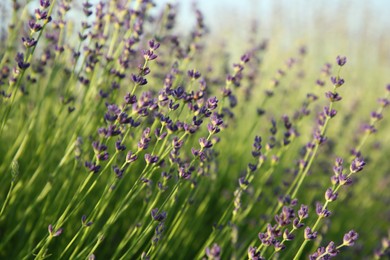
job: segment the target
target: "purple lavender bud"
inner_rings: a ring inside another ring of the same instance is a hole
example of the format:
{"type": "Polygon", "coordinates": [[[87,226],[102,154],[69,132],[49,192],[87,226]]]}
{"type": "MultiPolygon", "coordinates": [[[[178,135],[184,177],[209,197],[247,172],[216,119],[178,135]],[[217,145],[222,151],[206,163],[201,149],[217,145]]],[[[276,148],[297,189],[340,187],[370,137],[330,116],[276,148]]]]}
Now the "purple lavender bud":
{"type": "Polygon", "coordinates": [[[352,184],[352,178],[348,177],[348,175],[344,174],[340,174],[338,177],[338,183],[341,185],[348,185],[352,184]]]}
{"type": "Polygon", "coordinates": [[[28,24],[30,28],[30,30],[34,33],[39,31],[42,30],[42,26],[33,19],[29,20],[28,24]]]}
{"type": "Polygon", "coordinates": [[[38,20],[42,20],[47,19],[48,15],[49,14],[45,11],[40,9],[35,9],[34,14],[35,12],[35,18],[38,20]]]}
{"type": "Polygon", "coordinates": [[[318,216],[322,218],[326,218],[330,216],[331,214],[331,212],[326,208],[324,208],[322,204],[318,202],[316,204],[316,212],[318,216]]]}
{"type": "Polygon", "coordinates": [[[155,60],[158,56],[151,50],[143,50],[142,53],[145,60],[148,61],[155,60]]]}
{"type": "Polygon", "coordinates": [[[283,250],[287,247],[279,241],[276,241],[273,245],[276,252],[278,252],[283,250]]]}
{"type": "Polygon", "coordinates": [[[126,156],[126,163],[128,163],[128,164],[133,162],[137,160],[138,158],[138,156],[131,151],[129,151],[126,156]]]}
{"type": "Polygon", "coordinates": [[[328,106],[325,106],[323,112],[324,110],[324,114],[328,117],[333,118],[337,113],[338,112],[334,109],[332,109],[330,110],[328,106]]]}
{"type": "Polygon", "coordinates": [[[245,177],[242,177],[238,179],[239,185],[242,190],[246,190],[249,184],[249,181],[246,180],[245,177]]]}
{"type": "Polygon", "coordinates": [[[150,49],[155,50],[156,50],[160,47],[160,43],[157,42],[153,40],[150,40],[148,43],[148,44],[150,48],[150,49]]]}
{"type": "Polygon", "coordinates": [[[337,199],[338,195],[338,193],[333,191],[333,189],[332,188],[328,188],[325,194],[325,199],[328,201],[335,201],[337,199]]]}
{"type": "Polygon", "coordinates": [[[373,126],[375,125],[365,124],[362,126],[362,129],[366,132],[371,134],[376,132],[377,131],[375,127],[373,126]]]}
{"type": "Polygon", "coordinates": [[[386,87],[386,89],[389,93],[390,91],[390,85],[389,83],[386,87]]]}
{"type": "Polygon", "coordinates": [[[152,164],[157,163],[159,158],[157,157],[159,156],[155,156],[150,154],[145,154],[145,156],[144,157],[147,164],[152,164]]]}
{"type": "Polygon", "coordinates": [[[291,232],[288,231],[288,229],[285,229],[283,233],[283,238],[284,240],[289,241],[293,240],[295,237],[295,235],[291,232]]]}
{"type": "Polygon", "coordinates": [[[87,219],[86,215],[83,215],[81,218],[82,225],[86,227],[88,227],[92,225],[94,223],[90,221],[88,223],[86,219],[87,219]]]}
{"type": "Polygon", "coordinates": [[[317,85],[322,87],[326,84],[325,83],[323,80],[317,79],[316,82],[317,85]]]}
{"type": "Polygon", "coordinates": [[[302,204],[299,210],[298,211],[298,215],[300,220],[305,219],[308,217],[308,206],[307,206],[303,204],[302,204]]]}
{"type": "Polygon", "coordinates": [[[342,86],[345,82],[344,79],[337,77],[331,77],[331,81],[334,86],[338,87],[342,86]]]}
{"type": "Polygon", "coordinates": [[[250,59],[250,55],[251,54],[247,53],[242,56],[241,57],[241,62],[245,63],[249,62],[250,59]]]}
{"type": "Polygon", "coordinates": [[[105,161],[109,159],[109,155],[108,152],[104,152],[102,153],[97,155],[98,160],[103,161],[105,161]]]}
{"type": "Polygon", "coordinates": [[[138,76],[134,74],[133,73],[131,77],[133,81],[133,82],[137,84],[138,85],[145,85],[147,84],[147,80],[141,76],[138,76]]]}
{"type": "Polygon", "coordinates": [[[168,133],[166,132],[161,132],[161,128],[156,128],[155,133],[155,137],[156,135],[157,140],[162,140],[166,137],[168,133]]]}
{"type": "Polygon", "coordinates": [[[378,121],[382,119],[383,117],[381,113],[376,112],[372,112],[371,114],[371,118],[374,120],[377,120],[378,121]]]}
{"type": "Polygon", "coordinates": [[[30,38],[28,37],[26,38],[22,37],[22,40],[25,47],[28,48],[35,46],[36,46],[37,42],[34,38],[30,38]]]}
{"type": "Polygon", "coordinates": [[[63,231],[63,230],[64,229],[60,228],[56,231],[54,232],[53,226],[51,224],[48,226],[48,230],[51,237],[56,237],[61,235],[63,231]]]}
{"type": "Polygon", "coordinates": [[[357,233],[353,230],[350,231],[344,235],[343,240],[343,245],[348,246],[353,246],[355,242],[358,238],[358,233],[357,233]]]}
{"type": "Polygon", "coordinates": [[[333,92],[329,91],[325,93],[325,96],[332,102],[336,102],[341,100],[342,98],[337,92],[333,92]]]}
{"type": "Polygon", "coordinates": [[[117,166],[113,166],[113,170],[116,175],[116,177],[120,179],[121,178],[122,178],[124,171],[125,170],[121,169],[117,166]]]}
{"type": "Polygon", "coordinates": [[[48,8],[50,5],[50,0],[40,0],[40,6],[44,9],[48,8]]]}
{"type": "Polygon", "coordinates": [[[379,100],[378,98],[378,103],[384,108],[388,106],[390,103],[390,101],[388,99],[384,98],[380,98],[379,100]]]}
{"type": "Polygon", "coordinates": [[[199,139],[199,143],[202,148],[211,148],[213,146],[212,142],[203,137],[199,139]]]}
{"type": "Polygon", "coordinates": [[[359,172],[363,169],[366,164],[362,158],[355,158],[352,162],[350,166],[350,170],[352,174],[353,173],[359,172]]]}
{"type": "Polygon", "coordinates": [[[337,63],[340,67],[345,65],[347,61],[347,58],[344,56],[337,56],[336,59],[337,63]]]}
{"type": "Polygon", "coordinates": [[[24,54],[22,53],[17,53],[16,57],[15,58],[16,63],[17,61],[18,67],[22,70],[23,70],[27,69],[30,65],[30,63],[25,63],[24,60],[24,54]]]}
{"type": "Polygon", "coordinates": [[[212,98],[208,98],[207,101],[206,105],[207,109],[212,110],[216,109],[218,105],[218,99],[215,97],[210,97],[212,98]]]}
{"type": "Polygon", "coordinates": [[[221,253],[221,249],[219,245],[218,247],[218,244],[214,243],[211,249],[208,246],[206,249],[206,257],[207,255],[208,259],[219,260],[220,258],[221,253]]]}
{"type": "Polygon", "coordinates": [[[314,240],[317,236],[317,231],[313,232],[312,231],[310,227],[306,227],[304,232],[304,236],[305,240],[314,240]]]}
{"type": "Polygon", "coordinates": [[[185,169],[185,167],[180,167],[179,170],[179,177],[183,179],[187,180],[191,178],[191,173],[190,171],[185,169]]]}
{"type": "Polygon", "coordinates": [[[320,131],[315,131],[314,135],[313,133],[314,140],[315,138],[316,143],[320,144],[324,143],[327,139],[325,136],[321,135],[320,131]]]}
{"type": "Polygon", "coordinates": [[[99,172],[99,171],[101,167],[100,165],[96,165],[95,163],[88,161],[85,162],[85,167],[87,167],[88,168],[90,172],[96,173],[99,172]]]}
{"type": "Polygon", "coordinates": [[[151,214],[152,218],[156,221],[161,222],[165,220],[167,215],[167,213],[163,211],[160,214],[158,208],[154,208],[153,210],[152,208],[151,214]]]}
{"type": "Polygon", "coordinates": [[[333,257],[337,256],[338,252],[339,252],[336,247],[334,242],[332,240],[327,246],[325,250],[327,254],[331,257],[333,257]]]}
{"type": "Polygon", "coordinates": [[[136,95],[132,95],[129,93],[127,93],[124,98],[127,105],[128,104],[133,104],[137,103],[137,99],[136,95]]]}
{"type": "Polygon", "coordinates": [[[199,77],[200,79],[201,73],[193,69],[192,70],[188,70],[187,75],[194,80],[198,79],[199,77]]]}
{"type": "Polygon", "coordinates": [[[116,136],[121,134],[121,130],[115,125],[109,125],[107,129],[107,132],[106,137],[116,136]]]}
{"type": "Polygon", "coordinates": [[[260,252],[258,252],[256,247],[254,247],[250,246],[248,249],[248,259],[251,260],[265,260],[265,258],[260,255],[260,252]]]}
{"type": "Polygon", "coordinates": [[[304,226],[303,222],[302,224],[298,218],[295,218],[293,221],[293,225],[294,229],[299,229],[303,227],[304,226]]]}

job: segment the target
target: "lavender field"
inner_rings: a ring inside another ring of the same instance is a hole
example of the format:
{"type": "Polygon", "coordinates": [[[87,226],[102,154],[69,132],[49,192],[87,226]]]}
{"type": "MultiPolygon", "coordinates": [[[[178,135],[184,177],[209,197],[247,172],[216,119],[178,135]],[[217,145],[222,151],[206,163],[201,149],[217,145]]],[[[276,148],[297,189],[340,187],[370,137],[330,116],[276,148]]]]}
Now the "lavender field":
{"type": "Polygon", "coordinates": [[[349,0],[336,5],[334,1],[282,1],[234,1],[189,1],[131,0],[97,1],[47,0],[3,0],[0,8],[0,259],[252,259],[390,259],[390,117],[388,109],[390,102],[390,20],[383,11],[390,6],[379,1],[366,2],[349,0]]]}

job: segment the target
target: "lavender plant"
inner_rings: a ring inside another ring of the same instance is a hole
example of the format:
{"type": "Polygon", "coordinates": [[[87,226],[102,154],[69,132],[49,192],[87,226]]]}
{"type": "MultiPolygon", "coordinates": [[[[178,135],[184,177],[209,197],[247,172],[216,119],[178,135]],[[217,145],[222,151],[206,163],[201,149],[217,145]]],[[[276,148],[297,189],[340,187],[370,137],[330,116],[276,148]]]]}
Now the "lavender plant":
{"type": "MultiPolygon", "coordinates": [[[[364,110],[356,112],[351,105],[353,98],[342,92],[354,86],[353,78],[343,75],[353,57],[337,56],[335,60],[311,72],[307,55],[310,45],[298,47],[299,52],[280,60],[269,55],[269,39],[257,39],[258,26],[254,24],[248,41],[249,47],[240,49],[241,55],[231,59],[227,55],[228,50],[218,49],[209,40],[215,34],[207,27],[203,13],[194,5],[194,27],[188,34],[175,30],[179,5],[167,4],[160,9],[152,0],[84,2],[65,0],[42,0],[38,1],[13,1],[12,18],[5,38],[0,42],[0,173],[0,235],[0,259],[98,259],[328,259],[340,255],[356,259],[373,256],[379,259],[389,255],[387,234],[388,224],[388,199],[387,186],[389,173],[386,110],[389,104],[390,84],[378,100],[379,108],[370,114],[364,110]],[[359,127],[363,111],[370,121],[359,127]],[[275,74],[268,66],[277,67],[275,74]],[[346,169],[343,160],[351,164],[346,169]]],[[[364,105],[376,102],[364,99],[364,105]]]]}

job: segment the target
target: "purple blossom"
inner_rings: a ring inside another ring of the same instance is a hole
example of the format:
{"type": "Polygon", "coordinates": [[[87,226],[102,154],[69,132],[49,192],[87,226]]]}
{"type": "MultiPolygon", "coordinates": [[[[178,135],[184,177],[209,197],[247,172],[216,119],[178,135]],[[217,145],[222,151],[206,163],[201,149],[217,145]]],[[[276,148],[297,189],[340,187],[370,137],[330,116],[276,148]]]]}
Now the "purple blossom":
{"type": "Polygon", "coordinates": [[[306,219],[308,216],[308,206],[307,206],[303,204],[302,204],[299,210],[298,211],[298,215],[300,220],[306,219]]]}
{"type": "Polygon", "coordinates": [[[61,228],[60,228],[55,231],[54,230],[53,226],[51,224],[48,226],[48,230],[51,237],[55,237],[59,236],[63,233],[63,229],[61,228]]]}
{"type": "Polygon", "coordinates": [[[137,160],[138,158],[138,156],[131,151],[129,151],[126,156],[126,163],[131,163],[137,160]]]}
{"type": "Polygon", "coordinates": [[[342,98],[337,92],[333,92],[329,91],[325,93],[325,96],[332,102],[336,102],[341,100],[342,98]]]}
{"type": "Polygon", "coordinates": [[[158,162],[159,157],[155,155],[152,155],[147,153],[147,154],[144,155],[145,160],[147,164],[153,164],[158,162]]]}
{"type": "Polygon", "coordinates": [[[335,201],[337,199],[338,195],[338,193],[333,191],[333,189],[332,188],[328,188],[325,194],[325,199],[328,201],[335,201]]]}
{"type": "Polygon", "coordinates": [[[88,168],[90,172],[96,173],[99,172],[99,171],[101,167],[101,166],[96,164],[96,163],[88,161],[85,162],[85,167],[87,167],[88,168]]]}
{"type": "Polygon", "coordinates": [[[22,40],[25,47],[28,48],[35,46],[36,46],[37,42],[38,41],[33,38],[26,37],[28,38],[26,38],[22,37],[22,40]]]}
{"type": "Polygon", "coordinates": [[[15,60],[17,63],[18,67],[22,70],[23,70],[27,69],[30,65],[30,63],[25,62],[24,59],[24,54],[22,53],[17,53],[16,58],[15,56],[15,60]]]}
{"type": "Polygon", "coordinates": [[[251,260],[265,260],[265,258],[260,255],[260,252],[258,252],[256,247],[254,247],[250,246],[248,249],[248,259],[251,260]]]}
{"type": "Polygon", "coordinates": [[[338,87],[342,86],[345,82],[344,79],[337,77],[331,77],[331,81],[334,86],[338,87]]]}
{"type": "Polygon", "coordinates": [[[202,148],[211,148],[213,145],[211,141],[206,139],[207,138],[202,137],[199,139],[199,143],[202,148]]]}
{"type": "Polygon", "coordinates": [[[351,173],[354,173],[359,172],[363,169],[366,164],[364,160],[363,159],[358,157],[359,158],[355,158],[351,163],[350,168],[351,173]]]}
{"type": "Polygon", "coordinates": [[[353,246],[355,242],[358,238],[358,233],[357,233],[353,230],[350,231],[344,235],[343,240],[343,245],[348,246],[353,246]]]}
{"type": "Polygon", "coordinates": [[[285,229],[283,233],[283,239],[287,241],[290,241],[294,239],[295,237],[295,235],[287,229],[285,229]]]}
{"type": "Polygon", "coordinates": [[[332,240],[327,246],[325,250],[327,254],[331,257],[335,257],[338,253],[339,252],[336,247],[334,242],[332,240]]]}
{"type": "Polygon", "coordinates": [[[304,232],[304,236],[305,240],[314,240],[317,236],[317,231],[313,232],[310,227],[306,227],[304,232]]]}
{"type": "Polygon", "coordinates": [[[87,219],[86,215],[83,215],[81,218],[82,225],[86,227],[88,227],[92,225],[93,223],[94,222],[88,221],[87,223],[87,219]]]}
{"type": "Polygon", "coordinates": [[[344,56],[337,56],[336,59],[337,63],[340,67],[345,65],[347,61],[347,58],[344,56]]]}
{"type": "Polygon", "coordinates": [[[209,246],[208,248],[207,246],[206,251],[206,255],[208,259],[217,260],[219,260],[221,255],[221,249],[219,245],[215,243],[214,243],[210,250],[209,246]]]}
{"type": "Polygon", "coordinates": [[[50,0],[40,0],[40,6],[44,9],[48,8],[50,5],[50,0]]]}
{"type": "Polygon", "coordinates": [[[322,218],[326,218],[330,216],[331,214],[331,212],[326,208],[324,208],[322,204],[318,202],[316,204],[316,212],[318,216],[322,218]]]}
{"type": "Polygon", "coordinates": [[[156,221],[161,222],[165,220],[167,216],[167,213],[163,211],[161,212],[159,212],[158,208],[154,208],[153,210],[152,208],[151,214],[152,218],[156,221]]]}

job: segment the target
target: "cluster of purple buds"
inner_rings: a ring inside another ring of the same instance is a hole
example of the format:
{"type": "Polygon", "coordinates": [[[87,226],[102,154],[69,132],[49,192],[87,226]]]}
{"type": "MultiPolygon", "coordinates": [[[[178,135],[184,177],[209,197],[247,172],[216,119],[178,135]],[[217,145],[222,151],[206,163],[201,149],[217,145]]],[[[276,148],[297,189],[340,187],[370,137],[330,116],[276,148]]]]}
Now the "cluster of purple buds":
{"type": "Polygon", "coordinates": [[[254,247],[250,246],[248,249],[248,259],[251,260],[265,260],[265,258],[260,255],[260,251],[259,253],[256,247],[254,247]]]}
{"type": "Polygon", "coordinates": [[[295,213],[293,208],[287,206],[283,206],[282,211],[279,215],[275,215],[275,220],[277,224],[281,227],[289,225],[293,220],[295,217],[295,213]]]}
{"type": "Polygon", "coordinates": [[[211,250],[208,246],[205,251],[206,251],[206,253],[207,259],[212,260],[220,260],[221,258],[221,249],[219,245],[215,243],[214,243],[212,247],[211,246],[211,250]]]}
{"type": "Polygon", "coordinates": [[[63,229],[61,228],[57,229],[59,230],[54,231],[54,227],[51,224],[48,226],[48,230],[50,237],[56,237],[60,236],[63,232],[63,229]]]}
{"type": "Polygon", "coordinates": [[[353,246],[358,238],[358,233],[353,230],[350,231],[344,235],[343,240],[343,245],[346,246],[353,246]]]}
{"type": "Polygon", "coordinates": [[[149,50],[143,50],[143,54],[145,61],[155,60],[158,56],[153,52],[156,50],[160,47],[160,43],[153,41],[155,40],[151,40],[148,42],[149,46],[149,50]]]}
{"type": "Polygon", "coordinates": [[[140,141],[138,143],[138,149],[141,150],[146,150],[148,147],[151,140],[150,135],[150,131],[151,131],[149,127],[147,127],[143,132],[140,141]]]}
{"type": "Polygon", "coordinates": [[[351,173],[356,173],[362,171],[360,170],[364,170],[363,169],[366,164],[365,161],[361,158],[356,158],[351,162],[350,169],[351,173]]]}
{"type": "Polygon", "coordinates": [[[146,153],[144,156],[145,160],[147,164],[154,164],[158,162],[159,158],[158,156],[146,153]]]}
{"type": "Polygon", "coordinates": [[[160,222],[164,221],[166,219],[167,215],[167,213],[165,211],[159,212],[158,208],[153,208],[151,212],[151,217],[152,215],[153,220],[160,222]]]}
{"type": "Polygon", "coordinates": [[[293,228],[295,229],[299,229],[303,227],[304,225],[304,223],[302,221],[307,218],[308,218],[308,208],[307,206],[302,204],[299,210],[298,211],[298,217],[295,217],[293,221],[293,228]]]}
{"type": "Polygon", "coordinates": [[[345,65],[347,61],[347,58],[344,56],[337,56],[336,59],[337,64],[341,67],[345,65]]]}
{"type": "Polygon", "coordinates": [[[93,223],[94,222],[88,221],[87,220],[86,214],[85,216],[84,214],[81,218],[81,222],[84,227],[90,227],[93,223]]]}
{"type": "MultiPolygon", "coordinates": [[[[317,202],[316,205],[316,211],[317,215],[321,218],[326,218],[330,216],[331,214],[331,212],[319,202],[317,202]]],[[[334,196],[336,196],[337,199],[337,195],[333,195],[335,194],[333,192],[332,195],[334,199],[334,196]]]]}
{"type": "Polygon", "coordinates": [[[345,82],[345,80],[339,77],[332,77],[330,78],[333,85],[337,87],[338,87],[342,86],[345,82]]]}
{"type": "Polygon", "coordinates": [[[222,119],[218,114],[214,113],[210,118],[210,122],[207,126],[208,131],[211,136],[211,134],[215,134],[219,132],[220,132],[220,127],[223,123],[223,121],[222,119]]]}
{"type": "Polygon", "coordinates": [[[92,146],[94,150],[94,152],[98,161],[103,161],[108,160],[109,156],[108,152],[107,151],[107,146],[97,141],[96,141],[92,143],[92,146]]]}
{"type": "Polygon", "coordinates": [[[333,92],[329,91],[325,93],[326,99],[327,97],[330,101],[331,102],[336,102],[341,100],[342,98],[337,92],[333,92]]]}
{"type": "Polygon", "coordinates": [[[128,151],[128,152],[126,156],[126,163],[128,164],[133,162],[137,160],[138,158],[137,154],[135,154],[131,151],[128,151]]]}
{"type": "Polygon", "coordinates": [[[310,260],[329,259],[330,259],[338,255],[339,251],[336,247],[334,242],[332,241],[325,247],[319,247],[316,251],[316,252],[310,255],[309,258],[310,260]]]}
{"type": "Polygon", "coordinates": [[[192,70],[188,70],[187,74],[188,74],[189,77],[193,80],[195,80],[201,77],[201,73],[200,72],[193,69],[192,70]]]}
{"type": "Polygon", "coordinates": [[[86,161],[84,165],[88,168],[90,172],[97,173],[98,173],[101,167],[101,166],[96,164],[96,163],[88,161],[86,161]]]}
{"type": "Polygon", "coordinates": [[[336,158],[334,167],[333,168],[334,175],[331,177],[331,181],[333,185],[339,185],[337,184],[344,185],[350,185],[352,182],[352,180],[349,176],[348,178],[348,174],[344,174],[343,171],[344,169],[342,163],[343,165],[343,161],[342,158],[336,158]]]}
{"type": "Polygon", "coordinates": [[[305,240],[312,240],[316,239],[318,232],[316,231],[313,232],[310,227],[306,227],[304,231],[304,236],[305,240]]]}
{"type": "Polygon", "coordinates": [[[88,17],[92,15],[94,13],[92,12],[94,11],[90,10],[92,6],[92,4],[88,2],[88,0],[82,4],[83,8],[83,10],[84,14],[88,17]]]}
{"type": "Polygon", "coordinates": [[[15,62],[16,60],[19,69],[23,70],[27,69],[30,65],[30,63],[26,62],[24,59],[24,54],[22,53],[17,53],[16,57],[15,58],[15,62]]]}
{"type": "Polygon", "coordinates": [[[195,167],[188,164],[183,164],[185,165],[180,166],[178,171],[179,175],[180,178],[185,180],[189,180],[191,178],[192,174],[195,169],[195,167]]]}

